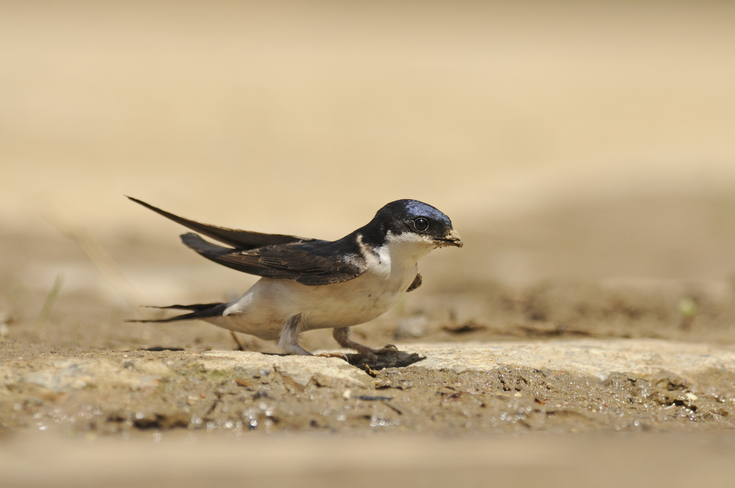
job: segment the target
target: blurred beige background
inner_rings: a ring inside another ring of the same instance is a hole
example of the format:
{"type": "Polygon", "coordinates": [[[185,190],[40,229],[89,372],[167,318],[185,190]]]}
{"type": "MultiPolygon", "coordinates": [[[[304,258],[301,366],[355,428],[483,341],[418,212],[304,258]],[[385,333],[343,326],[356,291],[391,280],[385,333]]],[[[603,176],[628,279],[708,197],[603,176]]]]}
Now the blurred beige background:
{"type": "MultiPolygon", "coordinates": [[[[180,227],[124,199],[126,193],[189,218],[219,225],[335,239],[367,222],[378,208],[394,198],[416,198],[437,206],[451,217],[466,246],[434,252],[420,263],[425,284],[388,323],[373,323],[369,343],[378,346],[402,315],[436,309],[435,331],[456,311],[458,317],[513,330],[520,315],[491,315],[488,311],[511,286],[568,280],[673,288],[670,309],[691,290],[732,305],[735,287],[735,2],[693,1],[292,1],[1,1],[0,6],[0,319],[12,317],[8,343],[30,361],[45,354],[103,354],[153,345],[224,349],[233,347],[227,332],[204,324],[161,326],[121,323],[124,318],[151,316],[136,305],[215,301],[243,292],[254,278],[211,264],[178,244],[180,227]],[[93,263],[77,243],[97,242],[111,256],[93,263]],[[61,292],[47,323],[40,319],[55,290],[61,292]],[[57,229],[66,222],[77,226],[75,242],[57,229]]],[[[447,438],[401,440],[388,437],[258,439],[255,443],[184,445],[181,438],[110,445],[49,444],[48,436],[8,443],[9,479],[65,486],[143,483],[161,483],[175,472],[190,482],[233,479],[242,486],[241,472],[306,487],[344,479],[364,485],[373,481],[473,478],[478,487],[490,477],[534,485],[622,484],[619,472],[638,482],[654,478],[672,487],[731,478],[731,437],[691,437],[626,437],[562,438],[551,436],[493,436],[447,448],[447,438]],[[302,464],[283,464],[284,442],[299,452],[320,454],[302,464]],[[372,453],[390,453],[398,469],[375,471],[372,453]],[[127,451],[128,459],[145,456],[140,468],[115,479],[127,451]],[[92,451],[103,461],[89,463],[92,451]]],[[[703,301],[703,319],[688,332],[672,321],[660,337],[731,345],[732,308],[703,301]]],[[[645,315],[622,333],[647,320],[642,335],[653,334],[669,309],[654,302],[638,310],[663,310],[660,321],[645,315]]],[[[584,297],[584,286],[549,295],[562,306],[575,306],[584,297]]],[[[333,347],[328,331],[315,332],[308,347],[333,347]]],[[[601,318],[603,338],[618,323],[601,318]]]]}
{"type": "Polygon", "coordinates": [[[176,245],[177,228],[131,204],[122,195],[132,195],[184,216],[221,225],[335,239],[368,221],[379,207],[392,199],[416,197],[447,212],[468,244],[456,265],[468,272],[516,282],[566,274],[599,277],[656,276],[724,279],[735,274],[735,122],[735,4],[728,2],[166,2],[6,2],[0,4],[0,221],[6,232],[56,234],[43,216],[58,211],[101,237],[137,233],[176,245]]]}

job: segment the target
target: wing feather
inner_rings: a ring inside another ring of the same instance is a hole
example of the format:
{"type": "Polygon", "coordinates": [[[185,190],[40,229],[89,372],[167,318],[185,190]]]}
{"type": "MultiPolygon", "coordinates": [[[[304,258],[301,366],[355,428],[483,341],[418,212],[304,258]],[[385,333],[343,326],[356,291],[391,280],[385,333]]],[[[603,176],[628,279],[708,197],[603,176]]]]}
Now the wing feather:
{"type": "Polygon", "coordinates": [[[201,234],[236,248],[245,250],[258,248],[264,246],[292,243],[293,242],[311,242],[316,240],[314,239],[288,235],[263,233],[233,229],[206,224],[201,223],[180,217],[151,205],[135,198],[127,196],[129,199],[167,218],[201,234]]]}
{"type": "Polygon", "coordinates": [[[213,261],[236,270],[265,277],[291,280],[307,285],[322,285],[342,282],[354,279],[365,271],[366,267],[365,259],[357,253],[344,254],[344,248],[327,241],[296,242],[284,244],[267,246],[249,250],[231,249],[207,242],[195,233],[188,233],[181,236],[183,243],[201,255],[213,261]]]}

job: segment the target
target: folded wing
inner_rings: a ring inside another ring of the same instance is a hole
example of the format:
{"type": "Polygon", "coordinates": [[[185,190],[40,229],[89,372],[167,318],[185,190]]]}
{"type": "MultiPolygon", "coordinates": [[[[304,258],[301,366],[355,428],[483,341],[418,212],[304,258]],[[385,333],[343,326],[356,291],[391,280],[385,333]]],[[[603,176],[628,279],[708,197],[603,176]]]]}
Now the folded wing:
{"type": "Polygon", "coordinates": [[[294,242],[246,250],[226,248],[206,241],[196,234],[188,233],[181,236],[183,243],[201,255],[213,261],[236,270],[265,277],[293,280],[305,285],[324,285],[347,281],[355,278],[365,271],[366,263],[363,257],[356,253],[345,254],[333,242],[312,240],[304,242],[294,242]]]}

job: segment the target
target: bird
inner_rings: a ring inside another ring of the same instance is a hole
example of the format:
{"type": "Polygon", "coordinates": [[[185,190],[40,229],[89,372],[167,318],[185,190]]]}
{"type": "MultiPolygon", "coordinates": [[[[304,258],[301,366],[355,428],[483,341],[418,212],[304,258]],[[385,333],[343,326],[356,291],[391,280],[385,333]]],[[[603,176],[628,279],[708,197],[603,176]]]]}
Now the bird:
{"type": "Polygon", "coordinates": [[[398,351],[392,344],[376,350],[350,339],[349,327],[373,320],[391,309],[405,293],[415,290],[422,284],[422,277],[418,270],[417,262],[434,249],[451,246],[462,247],[464,243],[446,215],[431,205],[407,198],[384,205],[367,224],[339,239],[331,241],[280,234],[269,234],[210,225],[183,218],[128,196],[133,201],[194,231],[180,235],[183,244],[211,261],[261,278],[240,297],[228,302],[165,306],[156,308],[188,311],[180,315],[161,319],[137,320],[133,322],[169,322],[191,320],[201,320],[229,330],[276,342],[281,352],[294,355],[313,355],[299,345],[300,333],[315,329],[332,328],[334,338],[339,345],[369,358],[398,351]],[[226,245],[222,246],[203,239],[202,235],[226,245]]]}

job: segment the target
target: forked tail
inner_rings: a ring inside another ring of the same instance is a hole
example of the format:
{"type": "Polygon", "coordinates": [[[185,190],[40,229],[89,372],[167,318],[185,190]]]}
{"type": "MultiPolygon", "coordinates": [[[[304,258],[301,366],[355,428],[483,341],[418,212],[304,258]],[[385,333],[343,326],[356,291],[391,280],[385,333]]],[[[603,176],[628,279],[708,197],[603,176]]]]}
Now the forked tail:
{"type": "Polygon", "coordinates": [[[210,303],[206,304],[178,305],[164,306],[162,307],[154,306],[150,308],[184,310],[190,310],[192,312],[168,318],[160,319],[126,320],[126,322],[162,323],[186,320],[193,320],[212,317],[222,316],[227,306],[227,303],[210,303]]]}

